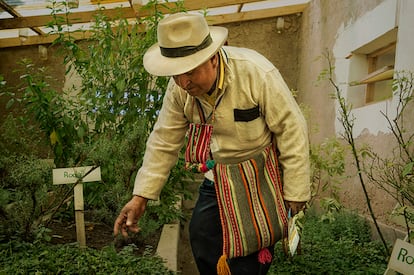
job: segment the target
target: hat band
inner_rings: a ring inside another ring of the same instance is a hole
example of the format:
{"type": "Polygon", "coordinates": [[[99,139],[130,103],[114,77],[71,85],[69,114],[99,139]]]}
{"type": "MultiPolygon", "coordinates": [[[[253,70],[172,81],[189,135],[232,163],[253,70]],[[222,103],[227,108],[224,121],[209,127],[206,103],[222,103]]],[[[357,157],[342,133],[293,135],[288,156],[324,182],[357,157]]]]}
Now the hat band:
{"type": "Polygon", "coordinates": [[[186,46],[174,48],[169,48],[161,47],[160,45],[161,54],[166,57],[183,57],[191,55],[210,46],[213,42],[211,37],[209,33],[206,38],[197,46],[186,46]]]}

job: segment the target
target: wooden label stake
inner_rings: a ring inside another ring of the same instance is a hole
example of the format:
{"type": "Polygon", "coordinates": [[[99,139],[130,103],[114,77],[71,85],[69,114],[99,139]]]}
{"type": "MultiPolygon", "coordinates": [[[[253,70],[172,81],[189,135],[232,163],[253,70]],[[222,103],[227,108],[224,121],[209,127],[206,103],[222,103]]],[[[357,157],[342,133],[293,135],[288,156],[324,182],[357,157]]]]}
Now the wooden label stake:
{"type": "Polygon", "coordinates": [[[62,184],[75,184],[74,189],[74,201],[75,217],[77,237],[78,244],[82,248],[86,247],[85,223],[84,222],[84,210],[83,187],[83,182],[92,182],[101,181],[101,172],[100,167],[86,166],[85,167],[81,167],[63,168],[53,169],[53,184],[57,185],[62,184]]]}

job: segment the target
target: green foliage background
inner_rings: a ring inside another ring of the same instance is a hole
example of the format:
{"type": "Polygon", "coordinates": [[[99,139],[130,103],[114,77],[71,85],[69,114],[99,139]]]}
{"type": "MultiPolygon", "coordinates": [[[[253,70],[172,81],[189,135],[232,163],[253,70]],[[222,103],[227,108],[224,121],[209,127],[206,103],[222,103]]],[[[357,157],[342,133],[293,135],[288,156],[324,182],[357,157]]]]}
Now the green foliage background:
{"type": "MultiPolygon", "coordinates": [[[[85,42],[77,42],[69,31],[67,17],[70,13],[67,2],[51,2],[53,21],[48,25],[58,37],[51,47],[57,47],[62,55],[67,76],[78,75],[81,80],[80,85],[65,91],[55,91],[50,84],[52,72],[36,66],[29,60],[20,60],[20,87],[7,87],[7,83],[0,79],[2,89],[0,95],[10,98],[8,106],[18,103],[22,112],[10,115],[3,125],[0,137],[0,215],[4,220],[0,227],[0,243],[7,243],[11,238],[34,242],[38,230],[49,225],[52,219],[73,220],[72,185],[52,185],[52,167],[101,166],[102,182],[84,184],[85,209],[95,221],[112,225],[121,208],[130,199],[137,170],[141,165],[147,139],[156,121],[158,112],[161,106],[168,79],[155,77],[146,72],[141,62],[146,49],[156,42],[156,26],[163,15],[157,11],[157,1],[151,1],[144,8],[153,10],[153,15],[132,22],[120,17],[109,18],[101,14],[97,15],[93,24],[90,38],[85,42]],[[54,160],[45,161],[45,156],[54,160]]],[[[142,223],[149,225],[146,231],[154,231],[164,224],[183,216],[174,206],[179,194],[187,196],[185,179],[191,176],[183,170],[183,163],[180,158],[161,194],[160,203],[149,206],[142,223]]],[[[178,2],[176,10],[183,10],[178,2]]]]}

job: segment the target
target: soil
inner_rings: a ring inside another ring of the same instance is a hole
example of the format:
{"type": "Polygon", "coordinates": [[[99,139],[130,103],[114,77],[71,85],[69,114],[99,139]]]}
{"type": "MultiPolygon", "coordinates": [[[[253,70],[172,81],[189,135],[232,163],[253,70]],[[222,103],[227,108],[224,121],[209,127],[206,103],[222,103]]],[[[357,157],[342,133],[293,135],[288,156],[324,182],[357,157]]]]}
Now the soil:
{"type": "MultiPolygon", "coordinates": [[[[117,249],[120,249],[129,244],[134,243],[137,247],[137,255],[142,254],[148,246],[152,247],[154,254],[156,249],[161,232],[161,229],[159,230],[149,237],[144,239],[137,237],[124,240],[120,238],[115,239],[113,235],[113,227],[105,224],[85,221],[85,227],[86,245],[90,248],[99,249],[114,244],[117,249]]],[[[54,221],[47,226],[52,230],[52,238],[51,243],[56,244],[77,243],[76,225],[75,222],[64,222],[54,221]]]]}

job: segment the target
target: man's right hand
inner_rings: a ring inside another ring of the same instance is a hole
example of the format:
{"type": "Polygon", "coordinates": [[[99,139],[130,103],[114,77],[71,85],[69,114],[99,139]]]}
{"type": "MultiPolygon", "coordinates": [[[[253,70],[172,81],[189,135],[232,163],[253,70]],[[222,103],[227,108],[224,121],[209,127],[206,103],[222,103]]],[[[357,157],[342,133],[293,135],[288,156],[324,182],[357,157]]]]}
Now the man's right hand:
{"type": "Polygon", "coordinates": [[[124,206],[119,215],[115,221],[113,231],[116,237],[120,232],[124,237],[128,237],[128,232],[138,233],[140,229],[137,224],[139,220],[145,211],[148,199],[140,196],[134,195],[132,199],[124,206]]]}

